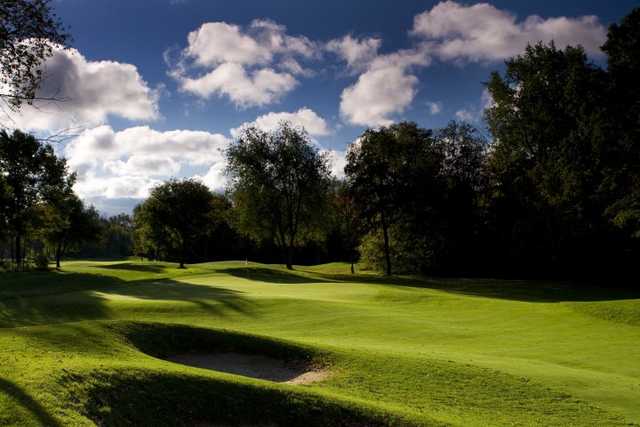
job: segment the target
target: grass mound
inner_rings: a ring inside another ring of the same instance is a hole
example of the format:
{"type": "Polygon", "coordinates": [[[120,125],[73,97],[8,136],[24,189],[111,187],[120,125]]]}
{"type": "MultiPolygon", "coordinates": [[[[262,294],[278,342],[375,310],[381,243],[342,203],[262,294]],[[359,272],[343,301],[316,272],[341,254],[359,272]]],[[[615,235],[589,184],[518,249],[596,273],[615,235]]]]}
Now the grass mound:
{"type": "Polygon", "coordinates": [[[122,426],[130,425],[177,426],[208,425],[256,425],[263,426],[284,425],[331,426],[368,426],[411,425],[397,415],[388,414],[367,405],[340,401],[331,397],[312,393],[258,386],[254,384],[221,380],[193,375],[146,370],[110,370],[103,372],[95,372],[85,375],[66,375],[64,383],[75,398],[76,409],[97,425],[122,426]]]}
{"type": "Polygon", "coordinates": [[[292,344],[282,340],[275,340],[231,331],[194,327],[177,324],[137,322],[117,322],[106,327],[122,335],[129,343],[142,352],[161,359],[177,354],[194,353],[234,352],[251,355],[262,355],[289,362],[301,362],[318,365],[327,365],[329,356],[311,348],[292,344]]]}
{"type": "Polygon", "coordinates": [[[637,291],[618,291],[554,282],[383,277],[372,274],[350,274],[347,263],[298,268],[292,273],[279,266],[230,261],[192,265],[181,271],[175,264],[127,261],[116,262],[80,261],[65,264],[64,271],[2,275],[0,290],[0,425],[404,425],[558,425],[593,426],[636,425],[639,421],[640,297],[637,291]],[[311,384],[294,384],[211,366],[173,363],[170,356],[180,354],[245,354],[251,360],[265,356],[281,361],[300,362],[330,370],[329,376],[311,384]]]}

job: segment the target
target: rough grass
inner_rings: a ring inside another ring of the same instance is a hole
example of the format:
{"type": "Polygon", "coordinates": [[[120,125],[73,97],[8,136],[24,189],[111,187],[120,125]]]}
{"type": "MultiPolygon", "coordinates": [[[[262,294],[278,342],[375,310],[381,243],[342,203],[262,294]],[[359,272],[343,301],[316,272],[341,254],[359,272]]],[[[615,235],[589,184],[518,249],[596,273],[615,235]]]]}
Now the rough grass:
{"type": "Polygon", "coordinates": [[[577,425],[626,425],[640,422],[640,293],[635,290],[578,286],[570,283],[400,277],[390,279],[369,273],[351,276],[347,264],[301,267],[292,273],[276,266],[231,262],[200,264],[181,271],[172,264],[127,262],[76,262],[65,264],[63,272],[0,274],[0,425],[211,425],[577,425]],[[167,354],[211,349],[257,353],[279,358],[310,361],[333,371],[328,380],[305,386],[279,384],[162,361],[167,354]]]}

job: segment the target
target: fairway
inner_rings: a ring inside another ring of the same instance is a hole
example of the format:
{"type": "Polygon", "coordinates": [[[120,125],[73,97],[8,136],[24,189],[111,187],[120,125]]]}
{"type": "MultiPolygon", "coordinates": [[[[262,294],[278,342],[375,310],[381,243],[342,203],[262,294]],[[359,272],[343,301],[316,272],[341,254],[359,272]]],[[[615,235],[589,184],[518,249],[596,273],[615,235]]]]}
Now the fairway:
{"type": "Polygon", "coordinates": [[[62,272],[3,274],[0,294],[0,425],[86,425],[97,424],[200,425],[223,424],[262,425],[304,423],[310,425],[624,425],[640,423],[640,302],[638,293],[582,287],[556,282],[456,279],[385,278],[371,274],[350,275],[347,263],[297,268],[293,273],[277,266],[226,262],[192,265],[181,271],[174,264],[128,261],[110,262],[67,262],[62,272]],[[273,382],[169,362],[164,355],[220,349],[271,357],[305,359],[330,373],[320,381],[305,385],[273,382]]]}

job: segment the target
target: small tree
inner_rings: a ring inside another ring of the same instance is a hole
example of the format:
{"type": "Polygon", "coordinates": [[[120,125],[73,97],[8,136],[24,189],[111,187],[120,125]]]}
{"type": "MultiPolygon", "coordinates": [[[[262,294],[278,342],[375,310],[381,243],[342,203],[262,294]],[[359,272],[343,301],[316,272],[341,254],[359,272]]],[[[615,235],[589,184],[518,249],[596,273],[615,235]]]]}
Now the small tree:
{"type": "Polygon", "coordinates": [[[179,252],[180,268],[184,268],[188,253],[189,247],[199,236],[206,234],[206,229],[210,225],[213,194],[203,183],[190,179],[180,181],[171,180],[154,188],[149,197],[143,204],[141,208],[136,208],[136,227],[146,232],[142,238],[148,243],[149,239],[154,240],[157,247],[163,244],[179,252]]]}
{"type": "Polygon", "coordinates": [[[47,242],[53,249],[57,268],[61,268],[61,261],[71,246],[95,240],[99,237],[101,229],[101,224],[98,212],[92,207],[86,208],[84,204],[75,194],[72,193],[59,200],[54,204],[49,204],[44,207],[44,227],[43,234],[47,242]]]}
{"type": "Polygon", "coordinates": [[[318,230],[323,216],[330,176],[327,158],[320,153],[310,140],[304,129],[292,127],[289,123],[283,122],[274,132],[265,132],[254,127],[247,128],[227,151],[228,168],[227,172],[230,178],[229,191],[232,196],[238,226],[244,232],[257,239],[271,239],[284,252],[287,269],[293,269],[293,249],[303,240],[313,238],[318,230]]]}

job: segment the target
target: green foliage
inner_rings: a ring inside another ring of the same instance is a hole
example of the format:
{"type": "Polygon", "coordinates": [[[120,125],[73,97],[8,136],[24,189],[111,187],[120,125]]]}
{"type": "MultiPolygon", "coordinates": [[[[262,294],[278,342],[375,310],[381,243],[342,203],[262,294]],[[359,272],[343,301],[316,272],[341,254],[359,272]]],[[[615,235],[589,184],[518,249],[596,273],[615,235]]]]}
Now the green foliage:
{"type": "Polygon", "coordinates": [[[134,211],[136,227],[138,251],[146,252],[151,247],[175,250],[179,253],[180,266],[183,267],[187,259],[190,246],[199,235],[206,233],[206,229],[212,225],[214,196],[203,183],[190,179],[180,181],[171,180],[154,188],[146,201],[134,211]]]}
{"type": "Polygon", "coordinates": [[[11,108],[19,108],[23,102],[31,104],[36,97],[42,76],[41,66],[47,58],[52,57],[54,46],[63,46],[69,38],[51,7],[50,0],[3,0],[0,4],[0,84],[3,88],[0,98],[11,108]]]}
{"type": "Polygon", "coordinates": [[[259,240],[274,241],[286,254],[286,264],[291,269],[294,248],[303,242],[318,239],[318,232],[324,216],[329,179],[328,161],[313,144],[304,130],[295,128],[284,121],[275,131],[268,133],[253,127],[245,129],[227,151],[228,168],[227,172],[230,178],[229,192],[233,201],[236,226],[243,232],[259,240]]]}
{"type": "Polygon", "coordinates": [[[436,150],[433,136],[431,131],[419,128],[415,123],[402,123],[374,130],[366,130],[356,143],[352,146],[347,156],[345,171],[348,189],[350,195],[361,219],[370,231],[382,230],[385,259],[385,271],[389,276],[392,272],[389,236],[389,228],[409,212],[414,211],[417,204],[426,199],[436,186],[436,177],[439,171],[441,153],[436,150]]]}
{"type": "Polygon", "coordinates": [[[640,73],[640,8],[636,8],[618,24],[613,24],[609,29],[607,40],[602,49],[607,54],[610,91],[607,107],[609,116],[616,119],[611,125],[613,134],[608,141],[609,148],[607,155],[610,162],[605,173],[605,181],[602,190],[613,196],[606,211],[607,217],[626,234],[636,239],[640,237],[640,147],[638,143],[640,135],[640,83],[637,78],[640,73]]]}
{"type": "Polygon", "coordinates": [[[87,208],[81,200],[71,191],[66,194],[62,194],[54,202],[44,207],[45,224],[42,233],[45,240],[52,249],[55,255],[56,267],[60,269],[62,259],[67,253],[69,249],[84,242],[94,241],[98,240],[101,230],[101,224],[98,212],[92,207],[87,208]]]}
{"type": "Polygon", "coordinates": [[[48,269],[49,262],[48,258],[44,252],[39,252],[41,253],[37,253],[34,259],[34,263],[35,267],[37,270],[44,271],[48,269]]]}
{"type": "MultiPolygon", "coordinates": [[[[606,71],[590,63],[581,48],[568,47],[564,50],[540,44],[527,48],[523,54],[508,61],[505,75],[494,73],[488,85],[494,105],[486,111],[486,117],[495,141],[488,159],[487,188],[488,223],[494,237],[493,248],[517,270],[529,265],[540,271],[571,271],[575,274],[587,266],[614,265],[631,248],[623,235],[612,226],[617,225],[627,230],[633,229],[636,204],[633,188],[638,181],[640,158],[622,139],[619,129],[636,132],[640,124],[626,121],[624,112],[616,112],[623,98],[617,95],[611,84],[628,61],[612,59],[613,68],[606,71]]],[[[609,50],[615,51],[616,40],[609,40],[609,50]]],[[[610,33],[610,37],[619,31],[614,27],[610,33]]]]}
{"type": "MultiPolygon", "coordinates": [[[[389,229],[389,239],[390,241],[389,252],[390,257],[395,273],[400,274],[406,274],[418,272],[429,267],[427,264],[431,261],[430,250],[428,243],[424,239],[417,235],[404,224],[394,224],[389,229]]],[[[386,258],[384,246],[384,239],[381,232],[378,230],[369,233],[362,238],[362,242],[359,248],[361,255],[360,261],[365,269],[377,271],[385,271],[386,258]]]]}
{"type": "Polygon", "coordinates": [[[39,141],[33,136],[21,132],[17,130],[10,134],[3,130],[0,133],[0,173],[4,178],[4,196],[1,201],[4,205],[0,210],[0,214],[4,214],[4,222],[11,234],[15,260],[18,269],[23,267],[24,240],[26,232],[42,224],[43,217],[38,214],[47,206],[52,207],[60,200],[72,193],[71,187],[75,181],[75,174],[69,174],[65,160],[57,158],[52,147],[39,141]]]}

